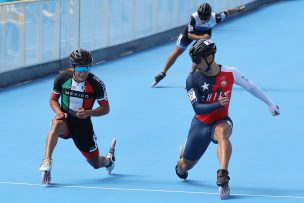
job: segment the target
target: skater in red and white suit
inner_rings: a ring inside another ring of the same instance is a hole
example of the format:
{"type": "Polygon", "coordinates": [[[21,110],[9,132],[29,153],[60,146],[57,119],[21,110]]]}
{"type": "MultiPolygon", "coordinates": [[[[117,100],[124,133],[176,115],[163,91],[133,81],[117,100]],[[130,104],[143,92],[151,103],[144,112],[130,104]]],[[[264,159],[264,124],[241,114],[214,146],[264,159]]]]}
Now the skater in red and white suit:
{"type": "Polygon", "coordinates": [[[230,193],[229,186],[228,166],[232,151],[232,147],[229,139],[232,132],[233,124],[228,113],[229,105],[232,93],[233,83],[240,86],[265,103],[273,116],[279,115],[279,107],[270,100],[261,89],[251,82],[235,68],[223,66],[215,62],[216,46],[213,41],[201,39],[195,43],[190,50],[190,55],[197,70],[188,76],[186,85],[188,96],[195,112],[187,138],[185,145],[181,151],[181,157],[176,167],[176,173],[181,179],[186,179],[188,175],[188,171],[194,166],[205,152],[211,141],[218,144],[217,153],[220,164],[219,170],[217,172],[217,184],[219,187],[220,197],[223,199],[229,197],[230,193]]]}

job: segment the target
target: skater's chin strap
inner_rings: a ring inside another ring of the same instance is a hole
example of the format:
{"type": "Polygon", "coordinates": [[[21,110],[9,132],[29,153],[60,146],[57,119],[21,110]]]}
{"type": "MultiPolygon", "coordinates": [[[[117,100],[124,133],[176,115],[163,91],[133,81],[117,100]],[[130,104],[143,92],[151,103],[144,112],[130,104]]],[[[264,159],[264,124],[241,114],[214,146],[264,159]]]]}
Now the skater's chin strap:
{"type": "Polygon", "coordinates": [[[206,72],[210,71],[212,63],[214,62],[214,54],[210,54],[212,55],[212,60],[209,64],[207,58],[208,57],[203,57],[203,58],[205,61],[208,67],[207,68],[205,72],[206,72]]]}

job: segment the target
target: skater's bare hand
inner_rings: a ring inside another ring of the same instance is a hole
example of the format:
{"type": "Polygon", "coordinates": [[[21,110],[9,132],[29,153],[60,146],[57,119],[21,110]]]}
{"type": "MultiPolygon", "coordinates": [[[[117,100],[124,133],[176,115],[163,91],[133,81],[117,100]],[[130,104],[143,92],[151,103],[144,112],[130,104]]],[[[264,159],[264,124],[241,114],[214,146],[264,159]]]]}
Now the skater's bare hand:
{"type": "Polygon", "coordinates": [[[76,113],[76,116],[79,118],[84,119],[90,116],[89,113],[89,111],[88,111],[83,108],[79,108],[76,113]]]}
{"type": "Polygon", "coordinates": [[[68,116],[66,113],[60,112],[56,114],[55,119],[60,120],[66,119],[68,116]]]}
{"type": "Polygon", "coordinates": [[[230,101],[229,96],[229,91],[227,91],[227,93],[226,91],[222,97],[222,94],[219,98],[219,103],[220,101],[221,106],[225,106],[229,104],[230,101]]]}

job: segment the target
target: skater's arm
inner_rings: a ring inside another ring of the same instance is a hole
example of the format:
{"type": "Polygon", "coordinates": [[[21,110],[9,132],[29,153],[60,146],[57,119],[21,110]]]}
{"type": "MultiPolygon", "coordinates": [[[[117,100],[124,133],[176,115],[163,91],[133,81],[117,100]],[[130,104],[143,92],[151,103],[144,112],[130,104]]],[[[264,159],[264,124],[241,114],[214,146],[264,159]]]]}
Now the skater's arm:
{"type": "Polygon", "coordinates": [[[110,110],[107,93],[105,85],[99,78],[95,77],[94,78],[95,80],[93,84],[95,91],[95,97],[97,101],[100,106],[94,109],[89,109],[79,108],[76,113],[76,116],[80,118],[84,119],[88,117],[94,116],[95,117],[102,116],[108,114],[110,110]]]}
{"type": "MultiPolygon", "coordinates": [[[[210,39],[211,37],[212,30],[211,28],[205,32],[204,33],[197,35],[199,34],[194,34],[194,25],[193,25],[190,23],[188,27],[188,34],[187,34],[189,39],[195,40],[206,39],[210,39]],[[190,25],[191,29],[189,27],[190,25]]],[[[195,25],[195,21],[194,19],[194,23],[195,25]]]]}
{"type": "Polygon", "coordinates": [[[63,119],[68,117],[67,113],[64,113],[61,108],[59,102],[59,98],[61,97],[62,93],[62,85],[70,75],[71,72],[65,72],[58,74],[55,80],[54,81],[53,89],[50,98],[50,105],[52,109],[56,114],[55,119],[59,119],[57,120],[63,119]]]}
{"type": "Polygon", "coordinates": [[[218,13],[215,14],[215,19],[217,24],[221,22],[227,18],[228,17],[237,13],[239,13],[245,10],[246,8],[243,4],[242,6],[235,8],[230,8],[225,10],[225,11],[218,13]]]}
{"type": "Polygon", "coordinates": [[[273,103],[267,95],[256,85],[252,82],[250,81],[235,68],[233,68],[234,83],[240,86],[249,92],[254,96],[265,103],[268,107],[272,114],[273,115],[279,115],[279,107],[273,103]]]}
{"type": "Polygon", "coordinates": [[[107,102],[103,102],[100,106],[94,109],[90,110],[86,110],[83,108],[79,108],[76,113],[76,116],[83,119],[89,117],[94,116],[96,117],[105,115],[109,113],[110,109],[109,103],[107,102]]]}
{"type": "Polygon", "coordinates": [[[190,100],[193,108],[194,110],[197,115],[206,114],[211,112],[217,109],[222,107],[220,101],[209,104],[205,104],[200,102],[199,99],[201,98],[201,94],[199,89],[195,84],[192,74],[190,74],[187,79],[186,87],[187,89],[187,93],[190,100]]]}
{"type": "Polygon", "coordinates": [[[60,107],[60,105],[58,101],[60,95],[57,95],[57,94],[53,92],[50,98],[50,105],[52,109],[56,114],[55,118],[58,119],[60,119],[67,118],[67,114],[62,111],[60,107]]]}
{"type": "MultiPolygon", "coordinates": [[[[196,102],[192,103],[193,108],[196,114],[199,115],[203,114],[207,114],[221,107],[222,107],[219,101],[217,102],[216,102],[209,104],[205,104],[196,102]]],[[[189,93],[188,94],[189,96],[189,93]]]]}
{"type": "Polygon", "coordinates": [[[246,9],[245,5],[242,5],[242,6],[235,8],[231,8],[224,10],[226,11],[223,11],[228,13],[228,15],[232,15],[236,13],[239,13],[245,10],[246,9]]]}

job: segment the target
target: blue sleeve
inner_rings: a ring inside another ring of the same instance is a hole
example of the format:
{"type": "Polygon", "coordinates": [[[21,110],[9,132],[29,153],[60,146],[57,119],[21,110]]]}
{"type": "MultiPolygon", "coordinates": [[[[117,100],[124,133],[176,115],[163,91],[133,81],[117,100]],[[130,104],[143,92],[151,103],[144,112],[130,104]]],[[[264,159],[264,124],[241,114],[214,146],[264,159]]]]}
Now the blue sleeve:
{"type": "Polygon", "coordinates": [[[186,84],[187,93],[191,103],[194,110],[197,115],[206,114],[211,112],[217,109],[222,107],[220,104],[220,102],[215,102],[210,104],[206,104],[200,103],[201,97],[202,96],[200,90],[195,83],[195,80],[193,74],[190,74],[187,79],[186,84]]]}

